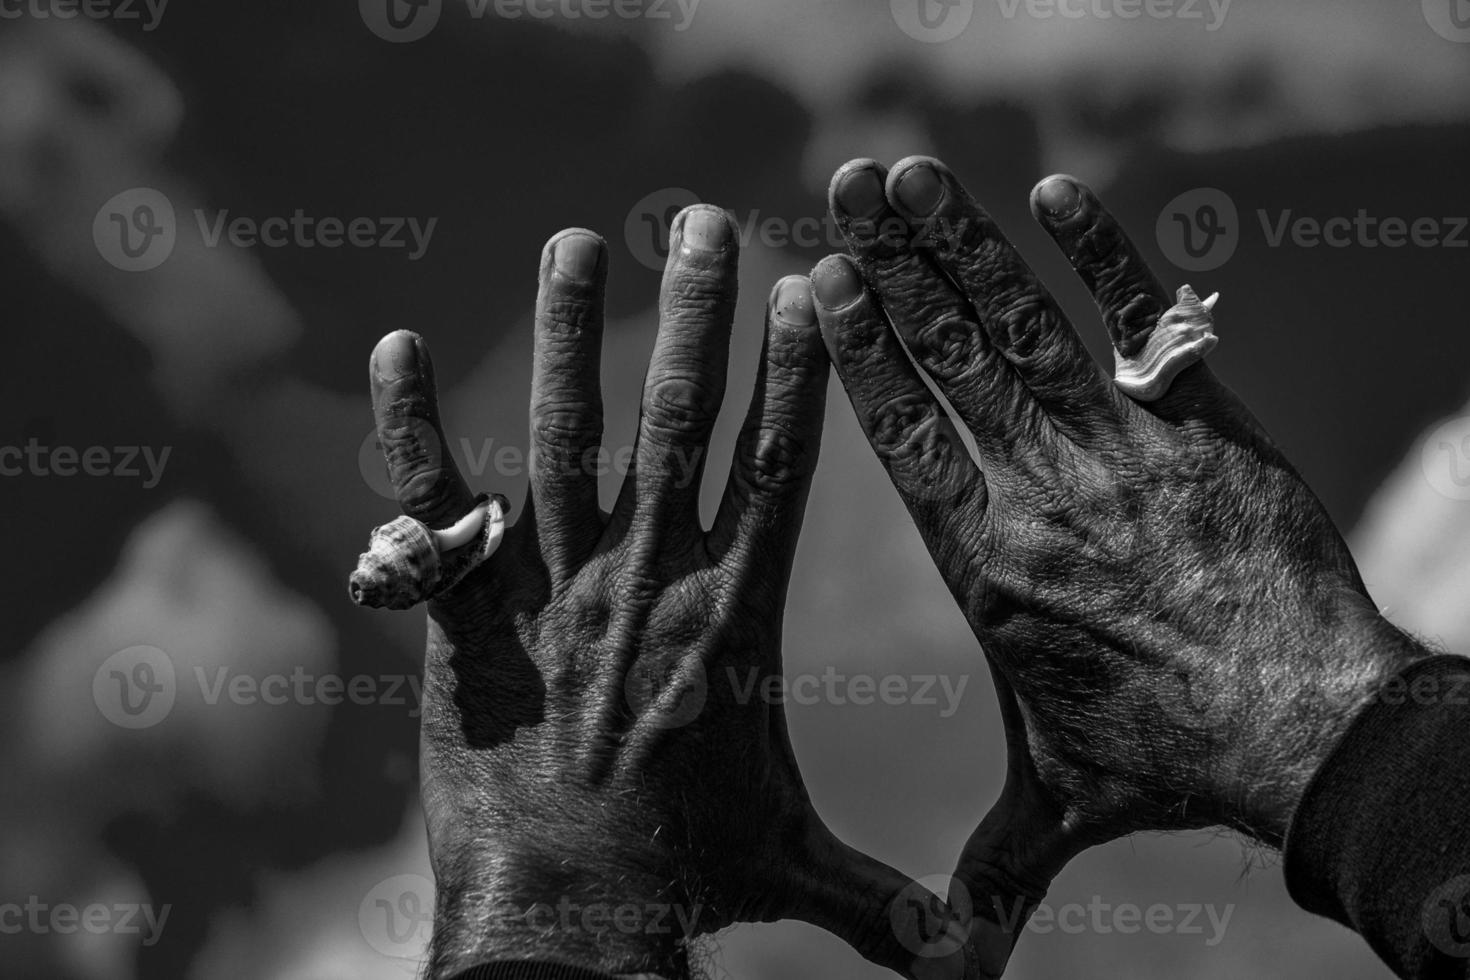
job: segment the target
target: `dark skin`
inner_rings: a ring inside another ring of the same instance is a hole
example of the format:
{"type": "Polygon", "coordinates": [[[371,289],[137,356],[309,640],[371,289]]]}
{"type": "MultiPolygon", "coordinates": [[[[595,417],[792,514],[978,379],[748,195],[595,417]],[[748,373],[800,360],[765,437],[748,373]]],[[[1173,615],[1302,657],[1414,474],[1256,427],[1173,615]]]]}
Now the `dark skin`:
{"type": "MultiPolygon", "coordinates": [[[[576,463],[601,441],[596,359],[606,250],[590,232],[565,232],[543,256],[531,417],[532,487],[524,513],[492,561],[430,606],[421,768],[438,893],[434,976],[495,958],[549,957],[614,971],[685,975],[685,942],[734,922],[796,917],[829,928],[871,959],[909,977],[999,977],[1025,920],[1064,863],[1086,847],[1135,832],[1223,825],[1279,847],[1307,782],[1353,716],[1386,677],[1426,652],[1379,618],[1341,539],[1316,499],[1243,406],[1201,363],[1182,372],[1163,399],[1143,405],[1119,393],[994,224],[938,161],[911,158],[892,168],[856,160],[834,178],[831,206],[853,254],[826,258],[813,273],[814,309],[800,278],[777,288],[757,391],[714,528],[702,529],[685,464],[701,457],[722,395],[736,256],[728,218],[705,225],[710,249],[690,249],[680,219],[665,279],[658,341],[647,379],[634,465],[611,515],[598,510],[595,477],[576,463]],[[964,921],[904,876],[845,847],[826,830],[803,790],[779,708],[716,683],[730,667],[780,673],[780,615],[822,416],[823,342],[861,422],[972,627],[995,676],[1008,738],[1009,776],[1001,798],[967,844],[954,877],[974,918],[964,921]],[[581,257],[556,272],[557,245],[576,241],[581,257]],[[597,922],[554,912],[565,903],[603,911],[597,922]],[[632,925],[609,926],[609,911],[631,909],[632,925]],[[956,422],[973,433],[979,458],[964,449],[956,422]],[[927,389],[923,374],[943,393],[953,417],[927,389]]],[[[404,511],[440,528],[469,510],[473,497],[446,456],[423,341],[399,332],[375,352],[374,405],[404,511]]],[[[1033,193],[1035,211],[1094,294],[1115,348],[1134,353],[1173,301],[1092,193],[1069,180],[1048,180],[1033,193]]]]}
{"type": "MultiPolygon", "coordinates": [[[[852,253],[822,261],[812,275],[822,334],[853,408],[980,643],[994,673],[1008,738],[1009,770],[1003,795],[967,844],[955,876],[976,911],[969,938],[983,977],[1000,976],[1023,922],[1067,860],[1087,847],[1139,831],[1225,825],[1279,847],[1307,782],[1355,713],[1390,674],[1427,653],[1379,617],[1344,543],[1318,501],[1248,411],[1202,362],[1184,370],[1162,399],[1144,405],[1124,395],[1094,361],[1051,297],[989,218],[940,161],[910,157],[889,170],[871,159],[851,162],[833,180],[829,204],[852,253]],[[974,435],[979,458],[972,458],[957,435],[956,419],[974,435]],[[953,419],[924,385],[922,371],[955,410],[953,419]]],[[[1033,209],[1094,295],[1115,350],[1132,355],[1174,301],[1091,191],[1067,178],[1051,178],[1033,191],[1033,209]]]]}
{"type": "MultiPolygon", "coordinates": [[[[523,512],[489,561],[430,605],[421,746],[423,795],[438,896],[430,975],[446,976],[490,959],[548,958],[624,974],[688,975],[687,942],[736,922],[797,918],[828,928],[875,962],[907,974],[913,955],[896,936],[888,910],[897,895],[913,895],[910,878],[849,848],[831,834],[812,807],[792,753],[780,704],[741,696],[726,672],[780,675],[782,610],[804,505],[818,453],[828,368],[805,277],[784,279],[772,294],[757,385],[714,526],[706,532],[698,515],[698,484],[703,456],[721,403],[736,293],[737,246],[733,223],[718,209],[696,205],[675,221],[631,470],[610,515],[598,507],[596,454],[602,434],[599,358],[607,253],[596,234],[570,229],[549,241],[541,261],[530,416],[530,493],[523,512]]],[[[403,512],[444,528],[472,507],[474,496],[446,453],[426,344],[402,330],[381,340],[373,355],[372,389],[380,439],[403,512]]]]}

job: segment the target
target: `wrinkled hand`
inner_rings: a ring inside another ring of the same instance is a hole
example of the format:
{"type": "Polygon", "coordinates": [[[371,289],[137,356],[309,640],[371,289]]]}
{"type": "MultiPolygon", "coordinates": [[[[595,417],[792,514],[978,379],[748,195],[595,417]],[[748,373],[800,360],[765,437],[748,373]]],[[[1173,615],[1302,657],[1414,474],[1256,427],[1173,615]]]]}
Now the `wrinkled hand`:
{"type": "MultiPolygon", "coordinates": [[[[423,792],[437,890],[433,977],[494,958],[545,957],[621,973],[649,971],[684,977],[687,940],[736,922],[798,917],[835,931],[874,961],[899,967],[913,956],[895,941],[886,908],[911,880],[839,843],[812,809],[791,750],[781,708],[721,681],[729,672],[780,675],[783,606],[804,504],[817,456],[828,368],[804,277],[783,279],[772,295],[757,386],[714,527],[706,534],[698,516],[698,489],[710,433],[722,399],[736,292],[737,248],[732,223],[720,210],[697,205],[676,219],[660,301],[660,328],[645,383],[633,464],[610,516],[599,510],[596,471],[603,426],[598,367],[607,251],[594,233],[571,229],[550,241],[541,259],[530,417],[530,498],[494,556],[430,606],[421,748],[423,792]]],[[[387,336],[374,352],[372,386],[380,439],[403,510],[436,529],[470,510],[474,497],[446,453],[425,344],[410,332],[387,336]]]]}
{"type": "MultiPolygon", "coordinates": [[[[1278,845],[1306,782],[1377,681],[1413,654],[1407,641],[1378,617],[1347,550],[1320,504],[1249,413],[1202,362],[1184,370],[1162,400],[1142,405],[1121,394],[1090,356],[1053,300],[989,218],[941,163],[910,157],[888,171],[874,161],[853,161],[833,178],[830,206],[854,257],[829,256],[812,275],[822,333],[857,416],[992,664],[1008,736],[1010,769],[1002,798],[970,840],[956,874],[979,915],[971,935],[986,975],[1000,974],[1019,929],[1066,860],[1088,846],[1141,830],[1225,825],[1278,845]],[[904,352],[905,347],[975,439],[978,464],[904,352]]],[[[1094,295],[1115,349],[1135,354],[1172,300],[1092,193],[1067,178],[1051,178],[1033,191],[1033,209],[1094,295]]]]}

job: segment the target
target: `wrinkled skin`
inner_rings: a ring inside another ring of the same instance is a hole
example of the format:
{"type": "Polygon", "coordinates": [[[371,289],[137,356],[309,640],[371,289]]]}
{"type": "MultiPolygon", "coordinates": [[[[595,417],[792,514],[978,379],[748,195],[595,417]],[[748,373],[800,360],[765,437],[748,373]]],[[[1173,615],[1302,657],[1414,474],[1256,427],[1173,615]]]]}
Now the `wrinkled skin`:
{"type": "MultiPolygon", "coordinates": [[[[852,254],[824,259],[812,276],[822,333],[853,408],[988,657],[1000,693],[1009,746],[1008,779],[1001,799],[970,839],[955,875],[978,915],[969,934],[984,976],[999,976],[1024,920],[1065,862],[1084,848],[1137,831],[1225,825],[1279,847],[1305,783],[1375,684],[1422,652],[1379,618],[1343,542],[1317,500],[1244,407],[1202,363],[1185,369],[1162,399],[1143,405],[1122,394],[1093,360],[1053,300],[991,221],[941,162],[910,157],[888,170],[872,160],[853,161],[834,176],[829,204],[852,254]],[[951,419],[904,353],[905,347],[975,439],[978,462],[967,452],[951,419]]],[[[1115,349],[1132,355],[1173,301],[1090,190],[1055,177],[1033,191],[1033,209],[1094,295],[1115,349]]]]}
{"type": "MultiPolygon", "coordinates": [[[[438,895],[430,975],[445,976],[496,956],[556,958],[615,972],[685,976],[688,940],[735,922],[797,917],[832,930],[872,960],[905,972],[912,957],[894,938],[887,907],[911,880],[839,843],[813,811],[792,754],[781,708],[760,697],[741,699],[724,679],[728,668],[780,675],[782,609],[804,503],[817,456],[828,368],[805,277],[784,279],[773,293],[757,387],[714,527],[703,531],[697,509],[700,467],[689,481],[683,463],[702,458],[721,401],[736,290],[734,226],[720,210],[697,205],[676,219],[661,296],[659,334],[646,379],[633,464],[611,515],[599,510],[595,455],[603,431],[598,362],[607,251],[595,234],[574,229],[553,238],[542,255],[530,416],[530,499],[496,555],[430,606],[421,749],[423,794],[438,895]]],[[[372,386],[380,438],[402,508],[432,527],[444,527],[469,510],[474,497],[446,453],[426,347],[417,335],[399,331],[374,351],[372,386]]]]}

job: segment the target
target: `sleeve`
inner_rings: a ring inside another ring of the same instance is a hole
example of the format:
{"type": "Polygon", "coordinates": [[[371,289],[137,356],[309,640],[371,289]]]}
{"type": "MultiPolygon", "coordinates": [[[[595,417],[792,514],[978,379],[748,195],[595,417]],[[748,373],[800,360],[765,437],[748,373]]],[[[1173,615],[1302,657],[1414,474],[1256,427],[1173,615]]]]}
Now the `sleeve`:
{"type": "Polygon", "coordinates": [[[1285,846],[1285,876],[1291,896],[1304,909],[1333,919],[1359,932],[1399,976],[1419,980],[1470,977],[1470,757],[1470,659],[1438,655],[1415,663],[1392,678],[1354,721],[1310,783],[1293,818],[1285,846]]]}

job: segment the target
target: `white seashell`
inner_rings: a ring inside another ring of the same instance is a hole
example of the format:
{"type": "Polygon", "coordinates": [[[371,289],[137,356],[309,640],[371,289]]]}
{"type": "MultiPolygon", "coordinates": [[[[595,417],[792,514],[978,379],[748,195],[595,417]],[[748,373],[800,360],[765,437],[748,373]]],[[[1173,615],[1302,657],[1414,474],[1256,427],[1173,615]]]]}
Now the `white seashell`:
{"type": "Polygon", "coordinates": [[[481,495],[475,508],[449,528],[434,531],[412,517],[402,516],[372,531],[368,550],[362,554],[349,582],[349,594],[355,603],[376,608],[407,609],[452,587],[495,552],[504,536],[506,509],[504,497],[481,495]]]}
{"type": "Polygon", "coordinates": [[[1219,292],[1202,301],[1188,284],[1177,291],[1177,303],[1162,315],[1141,351],[1127,359],[1115,351],[1115,384],[1134,399],[1145,402],[1156,401],[1166,393],[1177,375],[1190,366],[1202,360],[1219,342],[1213,331],[1213,309],[1219,298],[1219,292]]]}

